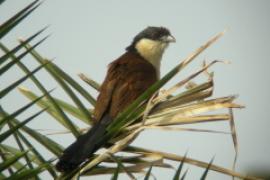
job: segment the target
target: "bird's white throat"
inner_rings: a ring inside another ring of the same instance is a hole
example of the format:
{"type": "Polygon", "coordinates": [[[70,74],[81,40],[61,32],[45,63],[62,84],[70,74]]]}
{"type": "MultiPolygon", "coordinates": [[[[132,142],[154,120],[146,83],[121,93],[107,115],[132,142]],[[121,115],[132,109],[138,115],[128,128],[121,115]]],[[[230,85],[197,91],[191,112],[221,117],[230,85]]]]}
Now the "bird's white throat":
{"type": "Polygon", "coordinates": [[[168,45],[169,44],[161,41],[157,41],[148,39],[142,39],[136,43],[135,47],[138,52],[143,58],[151,63],[155,68],[157,72],[158,78],[160,75],[160,67],[162,56],[164,51],[168,45]]]}

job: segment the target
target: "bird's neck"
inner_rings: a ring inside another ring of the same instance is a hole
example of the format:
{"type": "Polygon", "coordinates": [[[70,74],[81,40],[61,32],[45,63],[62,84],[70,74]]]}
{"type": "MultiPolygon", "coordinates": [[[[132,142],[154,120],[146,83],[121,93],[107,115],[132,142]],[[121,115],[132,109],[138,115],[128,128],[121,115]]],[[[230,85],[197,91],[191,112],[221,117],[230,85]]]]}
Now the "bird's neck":
{"type": "Polygon", "coordinates": [[[135,47],[137,51],[144,59],[152,64],[156,70],[158,78],[160,77],[160,66],[163,53],[166,47],[164,44],[157,41],[155,41],[148,39],[143,39],[136,43],[135,47]]]}

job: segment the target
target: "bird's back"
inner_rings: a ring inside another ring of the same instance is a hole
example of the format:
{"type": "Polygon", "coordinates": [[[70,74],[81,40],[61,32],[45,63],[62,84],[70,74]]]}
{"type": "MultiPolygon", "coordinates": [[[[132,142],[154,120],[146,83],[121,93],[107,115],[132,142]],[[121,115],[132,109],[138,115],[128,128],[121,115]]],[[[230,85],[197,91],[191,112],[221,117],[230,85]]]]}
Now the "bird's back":
{"type": "Polygon", "coordinates": [[[111,118],[115,118],[118,113],[122,111],[154,83],[158,80],[157,76],[157,72],[153,65],[148,62],[142,58],[139,54],[131,52],[127,52],[110,64],[106,77],[101,87],[99,97],[98,95],[97,101],[94,112],[94,116],[97,121],[101,119],[104,114],[108,113],[111,118]]]}

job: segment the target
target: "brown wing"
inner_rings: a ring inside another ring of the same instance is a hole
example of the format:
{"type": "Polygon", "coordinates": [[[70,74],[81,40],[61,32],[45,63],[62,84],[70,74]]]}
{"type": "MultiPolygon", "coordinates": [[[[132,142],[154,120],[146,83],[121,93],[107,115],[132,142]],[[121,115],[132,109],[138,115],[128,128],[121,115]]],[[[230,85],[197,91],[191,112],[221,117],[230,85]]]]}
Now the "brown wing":
{"type": "Polygon", "coordinates": [[[118,113],[122,111],[138,97],[154,83],[157,81],[156,71],[152,65],[148,62],[141,58],[139,55],[131,53],[126,53],[115,61],[111,63],[105,79],[101,87],[100,93],[98,97],[94,113],[95,118],[98,122],[102,118],[105,113],[109,113],[112,118],[116,117],[118,113]]]}

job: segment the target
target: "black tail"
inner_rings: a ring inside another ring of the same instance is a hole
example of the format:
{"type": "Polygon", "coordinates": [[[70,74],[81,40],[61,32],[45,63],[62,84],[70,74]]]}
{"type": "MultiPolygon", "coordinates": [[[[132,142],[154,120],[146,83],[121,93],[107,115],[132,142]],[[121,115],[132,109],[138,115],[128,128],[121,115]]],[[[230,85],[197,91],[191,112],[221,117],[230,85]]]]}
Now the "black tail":
{"type": "Polygon", "coordinates": [[[86,133],[78,137],[78,139],[72,144],[67,148],[64,150],[63,154],[60,158],[56,165],[56,169],[61,172],[69,172],[75,169],[76,168],[83,162],[88,158],[103,145],[104,145],[104,142],[100,142],[100,139],[104,136],[106,132],[106,128],[111,121],[111,118],[107,115],[106,115],[95,125],[86,133]]]}

